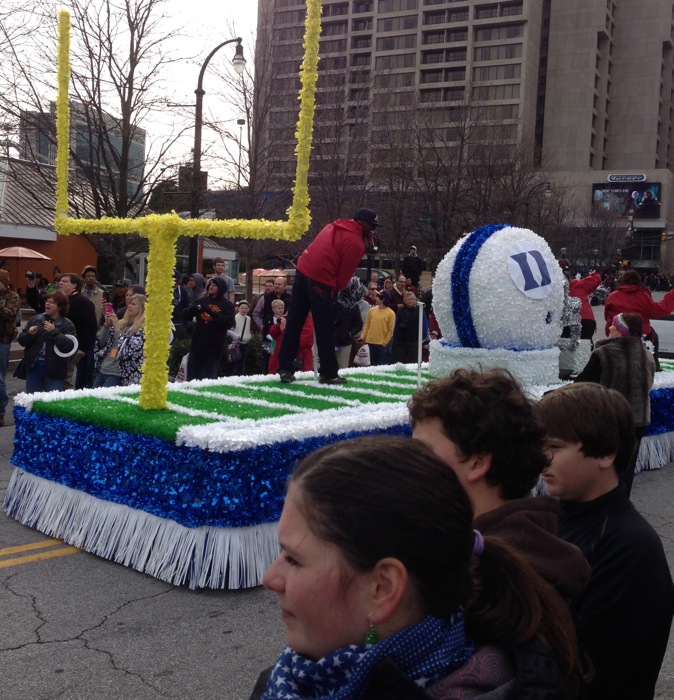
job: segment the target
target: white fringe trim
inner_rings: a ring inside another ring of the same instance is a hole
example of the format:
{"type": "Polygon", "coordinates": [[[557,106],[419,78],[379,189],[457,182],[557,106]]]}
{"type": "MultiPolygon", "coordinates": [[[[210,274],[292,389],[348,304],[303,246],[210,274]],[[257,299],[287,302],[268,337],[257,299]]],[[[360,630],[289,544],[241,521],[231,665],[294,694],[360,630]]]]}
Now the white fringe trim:
{"type": "Polygon", "coordinates": [[[238,528],[220,528],[210,527],[188,528],[173,521],[122,505],[105,501],[15,468],[12,474],[3,506],[9,515],[23,524],[89,552],[124,565],[175,585],[187,584],[191,588],[234,589],[261,585],[263,574],[279,554],[276,523],[238,528]]]}
{"type": "Polygon", "coordinates": [[[644,437],[641,442],[635,470],[635,474],[642,471],[658,469],[674,461],[674,432],[668,432],[657,435],[644,437]]]}

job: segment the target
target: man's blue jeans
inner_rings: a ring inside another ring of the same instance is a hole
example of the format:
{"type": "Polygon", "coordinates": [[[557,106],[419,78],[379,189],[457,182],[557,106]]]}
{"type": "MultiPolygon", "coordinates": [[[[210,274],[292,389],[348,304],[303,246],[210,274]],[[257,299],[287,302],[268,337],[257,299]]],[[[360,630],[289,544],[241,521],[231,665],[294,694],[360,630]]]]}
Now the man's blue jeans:
{"type": "Polygon", "coordinates": [[[8,397],[6,385],[6,375],[8,364],[11,344],[0,344],[0,416],[4,416],[8,403],[8,397]]]}

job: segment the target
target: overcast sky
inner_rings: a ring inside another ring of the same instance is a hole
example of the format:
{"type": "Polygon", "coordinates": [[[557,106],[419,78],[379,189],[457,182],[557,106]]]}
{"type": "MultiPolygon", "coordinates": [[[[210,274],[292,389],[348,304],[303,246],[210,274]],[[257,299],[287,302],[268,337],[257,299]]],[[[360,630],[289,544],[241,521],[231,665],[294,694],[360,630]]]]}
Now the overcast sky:
{"type": "MultiPolygon", "coordinates": [[[[192,104],[201,64],[210,51],[221,42],[238,36],[242,36],[246,60],[252,68],[253,42],[257,21],[257,0],[167,0],[166,11],[175,19],[175,25],[185,37],[179,53],[186,55],[192,55],[191,59],[180,62],[171,72],[171,91],[167,98],[174,102],[192,104]]],[[[213,72],[207,72],[204,81],[204,117],[223,122],[232,122],[243,115],[232,112],[231,108],[218,102],[215,95],[219,86],[213,82],[218,80],[213,72]]],[[[171,116],[168,112],[163,119],[160,115],[154,124],[147,124],[149,138],[161,138],[164,133],[170,131],[171,116]]],[[[193,129],[182,140],[177,152],[188,155],[193,142],[193,129]]],[[[234,54],[234,45],[223,48],[219,54],[228,61],[234,54]]],[[[207,147],[208,134],[204,131],[204,147],[207,147]]],[[[208,164],[204,163],[204,169],[208,169],[208,164]]],[[[211,168],[213,176],[218,174],[211,168]]]]}

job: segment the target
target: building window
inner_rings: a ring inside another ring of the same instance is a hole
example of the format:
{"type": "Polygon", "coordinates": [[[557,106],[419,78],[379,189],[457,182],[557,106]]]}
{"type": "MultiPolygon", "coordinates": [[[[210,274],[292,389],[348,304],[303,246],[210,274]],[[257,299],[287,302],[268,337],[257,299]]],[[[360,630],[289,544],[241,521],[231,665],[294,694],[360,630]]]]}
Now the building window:
{"type": "Polygon", "coordinates": [[[372,40],[371,36],[357,36],[352,38],[352,49],[356,49],[371,48],[372,40]]]}
{"type": "Polygon", "coordinates": [[[454,101],[463,100],[465,96],[465,87],[452,87],[450,88],[446,88],[443,92],[443,101],[454,101]]]}
{"type": "Polygon", "coordinates": [[[522,43],[515,44],[504,44],[480,47],[474,48],[474,60],[477,62],[521,58],[522,54],[522,43]]]}
{"type": "Polygon", "coordinates": [[[522,3],[514,3],[512,4],[503,4],[501,7],[501,16],[503,17],[508,16],[521,15],[523,10],[522,3]]]}
{"type": "Polygon", "coordinates": [[[443,82],[443,71],[440,69],[435,69],[433,70],[427,70],[421,72],[421,82],[422,84],[443,82]]]}
{"type": "Polygon", "coordinates": [[[321,41],[320,46],[320,54],[329,53],[338,53],[345,52],[347,47],[346,39],[338,39],[334,40],[321,41]]]}
{"type": "Polygon", "coordinates": [[[353,88],[349,90],[349,100],[353,102],[354,101],[364,101],[369,100],[370,94],[369,88],[365,87],[361,87],[359,88],[353,88]]]}
{"type": "Polygon", "coordinates": [[[419,94],[420,96],[420,102],[442,102],[442,89],[438,88],[437,89],[421,90],[419,94]]]}
{"type": "Polygon", "coordinates": [[[368,83],[371,75],[370,71],[351,71],[349,80],[350,84],[359,84],[368,83]]]}
{"type": "Polygon", "coordinates": [[[401,17],[387,18],[378,20],[377,27],[379,32],[397,31],[400,30],[415,29],[418,24],[418,15],[409,15],[401,17]]]}
{"type": "Polygon", "coordinates": [[[334,22],[332,23],[323,23],[321,31],[321,36],[333,36],[342,35],[347,33],[347,22],[334,22]]]}
{"type": "Polygon", "coordinates": [[[455,49],[447,49],[445,53],[445,59],[447,62],[460,61],[465,61],[467,56],[467,48],[457,48],[455,49]]]}
{"type": "Polygon", "coordinates": [[[446,22],[446,12],[444,11],[428,12],[424,13],[424,25],[443,24],[446,22]]]}
{"type": "Polygon", "coordinates": [[[389,88],[410,87],[414,85],[415,73],[396,73],[394,74],[386,73],[384,74],[375,76],[374,83],[376,88],[389,88]]]}
{"type": "Polygon", "coordinates": [[[321,58],[320,64],[321,68],[321,71],[338,70],[342,70],[346,68],[346,56],[329,56],[327,57],[321,58]]]}
{"type": "Polygon", "coordinates": [[[363,54],[355,54],[351,56],[351,65],[354,66],[365,66],[365,65],[369,66],[371,62],[371,53],[365,53],[363,54]]]}
{"type": "Polygon", "coordinates": [[[434,31],[424,32],[422,41],[424,45],[429,45],[443,43],[445,42],[445,34],[444,30],[434,31]]]}
{"type": "Polygon", "coordinates": [[[523,37],[523,24],[517,24],[519,25],[494,26],[479,28],[475,29],[475,40],[480,41],[501,40],[506,39],[519,38],[523,37]]]}
{"type": "Polygon", "coordinates": [[[416,35],[412,34],[407,35],[404,35],[388,37],[382,37],[377,40],[377,51],[385,51],[416,48],[416,35]]]}
{"type": "Polygon", "coordinates": [[[412,10],[417,10],[417,0],[379,0],[378,7],[378,11],[380,14],[385,13],[412,10]]]}
{"type": "Polygon", "coordinates": [[[463,28],[461,29],[453,29],[447,31],[447,42],[456,42],[467,41],[468,35],[468,28],[463,28]]]}
{"type": "Polygon", "coordinates": [[[424,51],[422,54],[422,64],[429,64],[440,63],[444,62],[444,50],[436,50],[432,51],[424,51]]]}
{"type": "Polygon", "coordinates": [[[521,64],[508,64],[504,65],[490,66],[480,67],[476,67],[473,72],[473,79],[476,81],[491,81],[507,79],[519,79],[521,76],[521,64]]]}
{"type": "Polygon", "coordinates": [[[449,82],[452,81],[463,81],[465,78],[465,67],[459,67],[457,68],[450,68],[445,70],[445,80],[449,82]]]}
{"type": "Polygon", "coordinates": [[[483,19],[494,18],[498,17],[498,5],[487,5],[489,6],[475,7],[475,19],[483,19]]]}
{"type": "Polygon", "coordinates": [[[479,101],[487,101],[509,99],[519,99],[520,93],[520,86],[518,82],[517,84],[510,84],[491,86],[486,86],[474,87],[472,95],[473,99],[479,101]]]}
{"type": "Polygon", "coordinates": [[[371,30],[373,25],[371,18],[365,18],[361,19],[354,19],[352,23],[352,30],[355,31],[371,30]]]}
{"type": "Polygon", "coordinates": [[[376,68],[379,70],[383,69],[404,68],[414,67],[416,62],[416,58],[415,54],[409,53],[407,54],[402,54],[386,56],[378,56],[376,59],[376,68]]]}
{"type": "Polygon", "coordinates": [[[469,17],[468,9],[451,11],[448,14],[448,22],[451,23],[467,21],[469,17]]]}
{"type": "Polygon", "coordinates": [[[362,13],[367,13],[373,11],[373,0],[356,0],[353,4],[353,14],[362,13]]]}
{"type": "Polygon", "coordinates": [[[277,26],[288,24],[293,24],[304,23],[306,16],[306,9],[300,9],[296,10],[293,10],[281,12],[276,12],[274,16],[274,24],[277,26]]]}

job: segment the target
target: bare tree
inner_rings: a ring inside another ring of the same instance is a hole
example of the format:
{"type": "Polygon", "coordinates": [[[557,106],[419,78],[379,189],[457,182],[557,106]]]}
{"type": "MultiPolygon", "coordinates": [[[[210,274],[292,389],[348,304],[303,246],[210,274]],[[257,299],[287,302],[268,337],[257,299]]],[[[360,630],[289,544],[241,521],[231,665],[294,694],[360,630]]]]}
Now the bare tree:
{"type": "MultiPolygon", "coordinates": [[[[151,122],[153,114],[167,110],[162,93],[162,73],[174,62],[167,46],[176,33],[166,31],[162,0],[104,0],[96,4],[81,0],[73,0],[71,7],[73,29],[71,59],[71,136],[70,153],[73,170],[72,187],[74,193],[83,195],[92,209],[86,215],[126,217],[144,210],[153,184],[166,175],[169,161],[168,152],[180,133],[158,142],[150,142],[141,124],[151,122]]],[[[1,74],[0,107],[4,120],[20,130],[23,157],[40,164],[50,165],[53,161],[56,140],[53,102],[49,103],[54,84],[53,60],[56,11],[54,3],[33,3],[24,13],[27,24],[32,21],[31,12],[40,11],[42,21],[30,36],[8,37],[8,61],[1,74]]],[[[101,257],[107,260],[113,274],[122,275],[128,250],[141,250],[144,243],[135,237],[87,235],[101,257]]],[[[82,197],[70,201],[75,215],[81,214],[76,203],[82,197]]]]}
{"type": "MultiPolygon", "coordinates": [[[[255,68],[249,60],[242,75],[234,75],[226,57],[214,62],[215,83],[214,98],[227,106],[232,118],[225,122],[206,120],[205,125],[215,137],[206,148],[204,157],[212,166],[230,173],[226,187],[214,196],[217,218],[267,219],[272,220],[285,218],[292,194],[289,187],[278,188],[279,161],[288,152],[287,143],[295,141],[295,126],[297,119],[297,99],[289,97],[285,104],[272,97],[272,82],[278,80],[289,81],[299,90],[298,70],[303,52],[301,42],[281,44],[271,41],[257,42],[251,37],[243,43],[253,49],[249,53],[254,56],[255,68]],[[269,138],[269,121],[274,121],[274,133],[269,138]],[[274,115],[283,115],[284,121],[276,124],[274,115]]],[[[289,268],[301,250],[300,244],[272,240],[228,239],[239,253],[246,269],[246,298],[252,298],[252,270],[273,261],[289,268]]],[[[287,159],[281,163],[287,183],[294,172],[295,160],[287,159]]],[[[259,37],[269,36],[273,28],[262,25],[257,28],[259,37]]],[[[273,12],[260,12],[260,22],[272,22],[273,12]]],[[[237,35],[234,27],[229,28],[233,37],[237,35]]]]}

